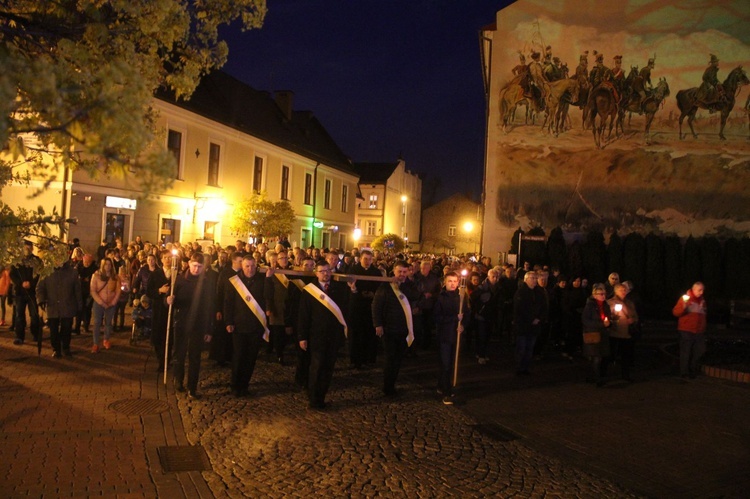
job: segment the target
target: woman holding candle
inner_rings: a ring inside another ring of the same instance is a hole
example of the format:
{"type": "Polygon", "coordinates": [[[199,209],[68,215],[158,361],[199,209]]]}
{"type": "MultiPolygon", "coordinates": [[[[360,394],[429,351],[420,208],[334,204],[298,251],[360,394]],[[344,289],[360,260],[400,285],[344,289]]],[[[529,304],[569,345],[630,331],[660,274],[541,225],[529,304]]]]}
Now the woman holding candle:
{"type": "Polygon", "coordinates": [[[614,296],[607,301],[610,308],[612,322],[612,326],[609,331],[611,354],[607,359],[604,359],[603,370],[606,370],[606,366],[612,361],[619,359],[621,366],[621,375],[624,380],[632,382],[630,375],[630,367],[632,364],[634,353],[634,346],[633,339],[630,333],[630,325],[636,323],[638,319],[635,305],[627,298],[628,288],[623,284],[617,283],[613,286],[614,296]]]}
{"type": "Polygon", "coordinates": [[[604,385],[604,378],[606,374],[606,365],[602,364],[602,359],[608,357],[610,353],[609,330],[611,323],[611,311],[606,302],[606,292],[604,284],[598,283],[592,287],[592,295],[588,298],[582,314],[583,336],[583,354],[591,359],[592,376],[589,381],[595,382],[599,388],[604,385]]]}
{"type": "Polygon", "coordinates": [[[706,302],[703,296],[705,286],[700,282],[696,282],[677,302],[672,311],[674,316],[678,318],[678,330],[680,337],[680,374],[683,379],[688,377],[695,378],[699,370],[701,358],[705,352],[705,340],[706,318],[707,311],[706,302]]]}

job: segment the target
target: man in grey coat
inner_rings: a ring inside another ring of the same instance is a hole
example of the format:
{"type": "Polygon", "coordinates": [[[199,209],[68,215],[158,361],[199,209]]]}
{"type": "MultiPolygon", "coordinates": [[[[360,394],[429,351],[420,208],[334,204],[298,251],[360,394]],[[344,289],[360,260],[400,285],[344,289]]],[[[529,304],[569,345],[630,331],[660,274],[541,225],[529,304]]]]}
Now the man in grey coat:
{"type": "Polygon", "coordinates": [[[46,304],[46,310],[53,352],[52,356],[58,358],[64,355],[71,356],[70,345],[73,319],[83,307],[81,291],[81,284],[77,271],[68,262],[54,269],[53,273],[39,282],[36,288],[36,296],[38,304],[46,304]]]}

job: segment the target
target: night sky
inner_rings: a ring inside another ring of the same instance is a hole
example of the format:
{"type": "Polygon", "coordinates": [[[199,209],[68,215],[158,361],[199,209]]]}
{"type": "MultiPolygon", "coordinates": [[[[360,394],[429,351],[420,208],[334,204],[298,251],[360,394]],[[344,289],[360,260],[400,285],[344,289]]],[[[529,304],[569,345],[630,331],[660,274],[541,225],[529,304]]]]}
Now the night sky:
{"type": "Polygon", "coordinates": [[[484,150],[485,106],[479,47],[479,29],[494,22],[497,10],[513,2],[509,0],[269,0],[264,28],[243,33],[233,27],[221,32],[229,47],[229,61],[222,69],[258,90],[291,90],[295,93],[294,110],[311,110],[353,162],[384,162],[404,158],[407,169],[420,173],[425,181],[423,201],[427,201],[430,177],[440,180],[437,201],[456,192],[472,192],[477,200],[481,190],[484,150]]]}

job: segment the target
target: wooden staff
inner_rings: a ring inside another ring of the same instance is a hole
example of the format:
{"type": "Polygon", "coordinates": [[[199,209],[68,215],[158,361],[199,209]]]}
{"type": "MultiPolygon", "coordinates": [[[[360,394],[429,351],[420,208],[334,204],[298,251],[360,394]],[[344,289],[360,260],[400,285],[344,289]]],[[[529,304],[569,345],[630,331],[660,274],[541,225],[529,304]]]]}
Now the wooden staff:
{"type": "Polygon", "coordinates": [[[463,308],[466,286],[466,278],[467,272],[465,269],[461,271],[461,277],[459,289],[460,301],[458,318],[459,317],[457,332],[457,340],[454,366],[453,387],[455,388],[457,384],[458,370],[459,356],[461,336],[461,327],[462,323],[461,318],[463,312],[463,308]]]}
{"type": "MultiPolygon", "coordinates": [[[[167,382],[167,374],[169,354],[169,342],[171,323],[171,318],[173,306],[173,302],[169,304],[165,343],[164,366],[163,382],[166,386],[167,382]]],[[[174,288],[177,271],[177,250],[173,249],[172,252],[171,281],[170,297],[174,297],[174,288]]]]}

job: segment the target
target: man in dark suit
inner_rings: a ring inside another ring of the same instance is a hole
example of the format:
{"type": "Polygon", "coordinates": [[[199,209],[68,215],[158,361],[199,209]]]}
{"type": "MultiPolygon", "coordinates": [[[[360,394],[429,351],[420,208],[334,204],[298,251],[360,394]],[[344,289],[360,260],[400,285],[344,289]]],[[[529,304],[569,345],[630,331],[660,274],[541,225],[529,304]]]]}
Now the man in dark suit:
{"type": "MultiPolygon", "coordinates": [[[[362,368],[364,364],[375,364],[378,346],[378,339],[375,333],[372,321],[372,303],[374,295],[381,283],[374,281],[359,281],[356,286],[357,292],[351,298],[348,322],[350,326],[349,336],[350,358],[352,366],[358,369],[362,368]]],[[[356,275],[382,277],[381,273],[373,264],[373,254],[368,250],[364,250],[361,255],[360,262],[352,266],[349,273],[356,275]]]]}
{"type": "Polygon", "coordinates": [[[349,291],[344,283],[331,281],[332,270],[327,262],[322,261],[316,264],[316,281],[305,286],[300,300],[298,322],[299,345],[301,349],[310,352],[310,363],[308,387],[309,407],[315,409],[322,409],[326,408],[325,397],[331,383],[338,350],[344,343],[346,332],[346,324],[345,320],[349,298],[349,291]]]}
{"type": "MultiPolygon", "coordinates": [[[[295,383],[302,388],[307,389],[308,383],[310,360],[310,356],[308,351],[302,350],[299,346],[299,332],[298,327],[299,305],[304,286],[317,280],[312,276],[301,276],[294,279],[290,279],[290,283],[284,308],[285,322],[287,329],[292,329],[291,334],[296,335],[297,363],[295,374],[295,383]]],[[[301,260],[301,270],[307,272],[314,272],[315,268],[315,262],[309,255],[301,260]]]]}
{"type": "Polygon", "coordinates": [[[373,324],[377,336],[382,338],[385,356],[384,379],[383,391],[385,395],[391,397],[396,395],[395,384],[403,357],[407,347],[413,340],[413,321],[412,310],[420,297],[420,293],[413,281],[408,280],[409,264],[404,261],[397,261],[393,266],[394,280],[390,283],[382,283],[375,294],[372,305],[373,324]]]}
{"type": "MultiPolygon", "coordinates": [[[[257,263],[251,255],[245,255],[242,261],[242,270],[230,279],[225,291],[224,302],[224,318],[227,332],[232,336],[233,350],[231,384],[232,393],[238,397],[249,395],[249,383],[253,373],[258,354],[264,339],[268,340],[268,331],[265,312],[265,297],[266,276],[257,273],[257,263]]],[[[270,268],[267,276],[273,272],[270,268]]]]}
{"type": "Polygon", "coordinates": [[[71,355],[70,346],[73,319],[82,307],[81,286],[77,271],[71,264],[66,263],[56,268],[51,275],[41,280],[36,289],[36,295],[38,303],[45,304],[50,332],[50,338],[53,351],[52,357],[60,358],[64,353],[67,357],[71,355]]]}

